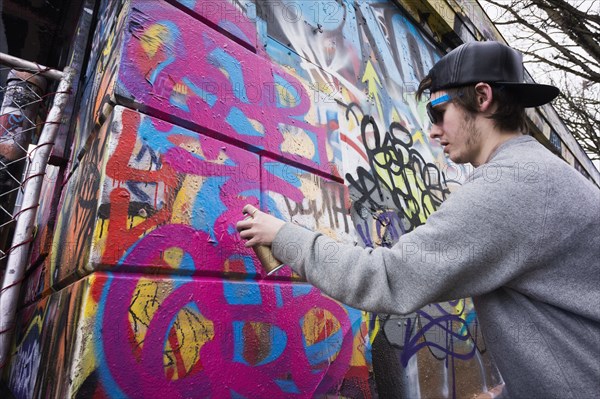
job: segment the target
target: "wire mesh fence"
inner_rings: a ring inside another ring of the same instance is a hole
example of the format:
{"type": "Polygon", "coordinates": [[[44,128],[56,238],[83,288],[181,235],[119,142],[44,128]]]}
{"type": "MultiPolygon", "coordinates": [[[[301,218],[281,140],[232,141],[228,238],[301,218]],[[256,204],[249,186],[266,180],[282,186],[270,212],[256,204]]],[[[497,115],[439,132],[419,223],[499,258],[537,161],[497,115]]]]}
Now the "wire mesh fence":
{"type": "Polygon", "coordinates": [[[71,94],[72,82],[76,71],[70,67],[65,67],[64,71],[59,71],[5,54],[0,52],[0,63],[18,69],[11,69],[6,73],[6,68],[2,66],[0,72],[6,75],[6,81],[0,85],[0,156],[0,275],[2,279],[2,287],[0,291],[0,370],[6,364],[11,335],[15,325],[15,318],[21,284],[25,277],[30,246],[34,239],[36,230],[35,221],[43,181],[46,175],[46,168],[59,128],[63,124],[62,115],[71,94]],[[46,78],[59,81],[55,92],[46,94],[46,78]]]}
{"type": "Polygon", "coordinates": [[[0,113],[0,274],[10,250],[15,221],[20,211],[20,200],[23,193],[24,180],[24,173],[30,162],[29,147],[37,142],[47,114],[48,95],[46,95],[47,81],[40,73],[34,73],[18,71],[9,67],[0,65],[0,98],[1,102],[0,113]]]}

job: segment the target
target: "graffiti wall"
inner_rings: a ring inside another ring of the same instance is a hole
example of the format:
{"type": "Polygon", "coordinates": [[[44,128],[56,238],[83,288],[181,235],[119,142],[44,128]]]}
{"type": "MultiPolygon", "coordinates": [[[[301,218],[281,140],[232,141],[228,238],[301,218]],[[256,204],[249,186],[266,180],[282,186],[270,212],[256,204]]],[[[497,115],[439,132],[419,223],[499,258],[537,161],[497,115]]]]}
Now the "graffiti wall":
{"type": "Polygon", "coordinates": [[[281,218],[318,230],[336,239],[365,247],[392,246],[400,236],[422,224],[466,177],[467,169],[446,160],[440,145],[429,139],[425,104],[413,98],[418,82],[443,52],[430,38],[448,34],[415,19],[393,1],[216,1],[102,1],[74,133],[72,158],[65,177],[51,246],[44,245],[47,255],[26,283],[29,306],[24,308],[8,381],[16,397],[210,397],[214,398],[321,397],[473,397],[503,383],[487,354],[470,299],[428,306],[410,315],[375,315],[355,310],[326,297],[285,268],[267,277],[252,250],[245,247],[234,229],[244,204],[251,203],[281,218]],[[31,358],[28,374],[16,367],[31,358]],[[57,378],[51,387],[41,378],[57,378]]]}
{"type": "MultiPolygon", "coordinates": [[[[318,108],[325,108],[329,119],[339,132],[345,182],[351,198],[351,214],[357,242],[365,246],[392,246],[401,235],[422,224],[450,193],[450,189],[466,178],[467,170],[446,160],[435,142],[430,142],[426,134],[428,126],[422,105],[413,96],[419,81],[441,53],[393,3],[382,1],[358,2],[281,2],[259,4],[264,44],[270,58],[277,61],[309,86],[328,86],[335,94],[335,104],[319,101],[318,108]]],[[[502,380],[485,354],[485,346],[477,329],[476,317],[470,299],[456,302],[432,305],[406,317],[379,315],[379,322],[372,332],[372,359],[379,394],[385,397],[452,397],[473,395],[500,384],[502,380]]]]}
{"type": "Polygon", "coordinates": [[[79,316],[84,307],[83,282],[80,281],[50,296],[46,296],[37,302],[22,309],[19,315],[14,337],[15,344],[5,376],[7,383],[15,398],[29,398],[44,396],[48,397],[66,397],[65,385],[64,381],[69,381],[71,365],[76,359],[77,331],[81,326],[79,322],[79,316]]]}
{"type": "Polygon", "coordinates": [[[367,345],[364,340],[367,328],[361,313],[325,297],[309,285],[215,280],[187,277],[95,273],[26,309],[18,333],[9,382],[16,397],[28,398],[35,397],[174,397],[323,397],[329,394],[350,397],[370,397],[367,345]]]}

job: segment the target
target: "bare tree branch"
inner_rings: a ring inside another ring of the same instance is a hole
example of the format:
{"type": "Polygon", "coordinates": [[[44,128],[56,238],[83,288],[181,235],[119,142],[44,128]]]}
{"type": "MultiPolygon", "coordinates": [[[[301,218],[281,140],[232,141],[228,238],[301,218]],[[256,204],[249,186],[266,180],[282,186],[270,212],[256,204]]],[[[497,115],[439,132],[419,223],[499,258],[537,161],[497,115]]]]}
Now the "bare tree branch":
{"type": "MultiPolygon", "coordinates": [[[[587,79],[590,75],[581,72],[568,66],[555,62],[549,59],[534,52],[520,51],[525,55],[530,55],[533,59],[538,61],[538,62],[553,66],[559,69],[581,77],[587,79]]],[[[530,61],[526,61],[526,63],[530,63],[530,61]]]]}
{"type": "Polygon", "coordinates": [[[563,0],[546,0],[547,4],[548,3],[557,9],[563,10],[565,12],[575,16],[582,19],[582,20],[586,20],[600,24],[600,15],[593,14],[588,12],[581,11],[567,2],[563,0]]]}
{"type": "Polygon", "coordinates": [[[523,52],[525,64],[537,71],[537,75],[547,83],[553,84],[561,88],[561,95],[554,101],[554,106],[573,136],[592,160],[600,160],[600,40],[600,16],[593,0],[587,9],[568,0],[479,0],[482,6],[493,4],[498,12],[494,24],[501,29],[509,44],[523,52]]]}
{"type": "MultiPolygon", "coordinates": [[[[592,77],[592,80],[600,82],[600,74],[594,72],[587,63],[580,61],[573,53],[568,51],[544,30],[521,17],[515,9],[510,7],[512,3],[506,4],[502,4],[493,0],[485,0],[488,2],[506,10],[512,15],[516,23],[526,27],[542,38],[549,44],[551,45],[559,52],[571,62],[579,67],[587,74],[592,77]]],[[[536,0],[528,0],[531,1],[538,1],[536,0]]]]}
{"type": "Polygon", "coordinates": [[[600,64],[600,46],[597,41],[598,36],[594,39],[590,30],[585,26],[584,19],[579,12],[574,12],[577,10],[562,0],[531,0],[533,4],[537,5],[540,9],[544,10],[550,19],[563,29],[563,31],[572,40],[593,57],[600,64]]]}

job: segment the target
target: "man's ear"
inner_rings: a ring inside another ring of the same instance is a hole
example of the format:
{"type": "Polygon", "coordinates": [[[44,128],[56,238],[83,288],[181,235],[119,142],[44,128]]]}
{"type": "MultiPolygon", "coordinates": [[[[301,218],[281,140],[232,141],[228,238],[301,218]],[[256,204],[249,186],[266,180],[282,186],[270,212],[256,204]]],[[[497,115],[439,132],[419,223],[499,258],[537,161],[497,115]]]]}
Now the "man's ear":
{"type": "Polygon", "coordinates": [[[489,84],[480,82],[476,84],[475,89],[477,101],[478,111],[484,113],[489,111],[493,101],[493,93],[492,88],[489,84]]]}

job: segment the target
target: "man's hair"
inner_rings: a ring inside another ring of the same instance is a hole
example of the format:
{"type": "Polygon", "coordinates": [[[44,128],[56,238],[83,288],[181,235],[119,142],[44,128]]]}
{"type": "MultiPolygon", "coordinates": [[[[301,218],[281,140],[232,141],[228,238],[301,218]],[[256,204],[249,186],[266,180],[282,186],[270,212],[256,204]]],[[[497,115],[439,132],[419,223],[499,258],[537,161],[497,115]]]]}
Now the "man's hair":
{"type": "MultiPolygon", "coordinates": [[[[505,131],[521,131],[525,133],[527,129],[527,122],[524,105],[520,104],[518,98],[505,86],[489,83],[492,88],[493,102],[497,105],[497,109],[489,118],[493,120],[496,128],[505,131]]],[[[478,112],[478,103],[474,84],[452,88],[444,89],[450,96],[455,104],[461,107],[469,114],[474,115],[478,112]]],[[[431,86],[432,82],[431,77],[427,76],[420,82],[416,95],[419,101],[423,95],[431,86]]]]}

